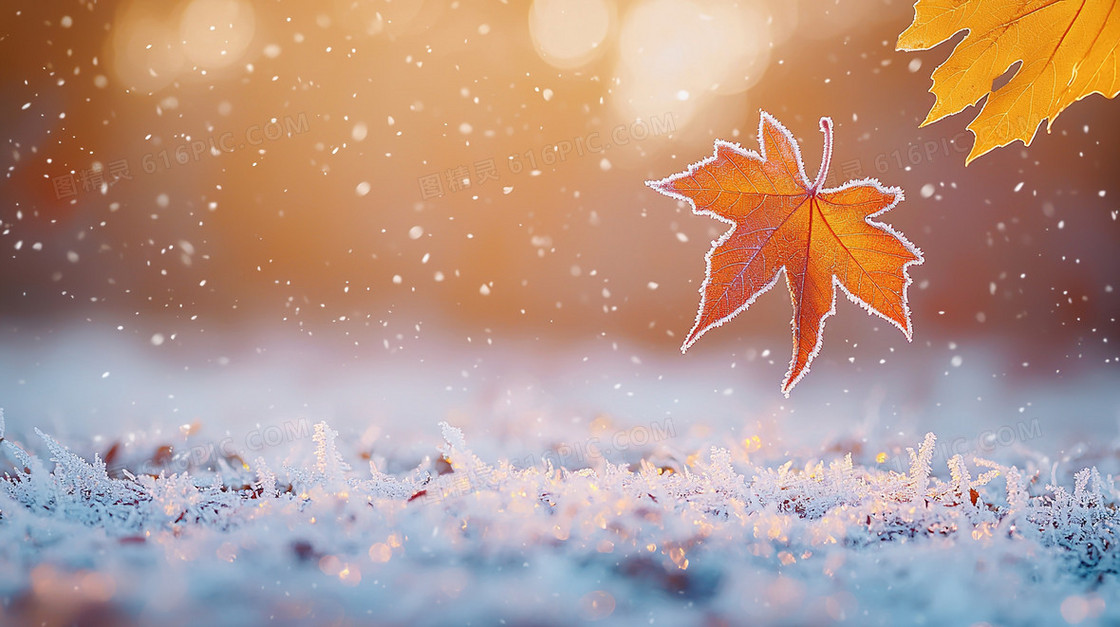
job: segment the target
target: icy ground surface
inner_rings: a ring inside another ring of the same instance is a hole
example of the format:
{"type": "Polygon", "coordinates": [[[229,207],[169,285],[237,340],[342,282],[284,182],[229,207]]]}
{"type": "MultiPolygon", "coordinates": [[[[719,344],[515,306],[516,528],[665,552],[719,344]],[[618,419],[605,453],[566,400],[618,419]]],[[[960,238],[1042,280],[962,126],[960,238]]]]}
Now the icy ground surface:
{"type": "MultiPolygon", "coordinates": [[[[67,352],[33,359],[12,350],[0,360],[7,408],[0,449],[0,624],[457,624],[562,625],[589,621],[607,624],[1107,624],[1119,621],[1116,402],[1109,379],[1078,378],[1066,388],[984,382],[983,349],[964,355],[964,369],[885,375],[882,390],[849,394],[824,366],[794,399],[781,401],[774,376],[754,384],[743,370],[655,360],[610,349],[557,357],[551,368],[521,366],[524,356],[490,356],[481,368],[452,355],[411,366],[307,370],[326,373],[285,380],[306,355],[238,357],[186,373],[139,358],[83,369],[67,352]],[[50,390],[61,381],[89,381],[84,389],[50,390]]],[[[76,346],[70,352],[98,355],[96,347],[76,346]]]]}
{"type": "Polygon", "coordinates": [[[865,624],[935,623],[1050,624],[1119,619],[1116,486],[1093,468],[1077,473],[1073,487],[1044,485],[1038,470],[952,456],[947,481],[930,476],[936,438],[930,433],[910,458],[906,474],[854,465],[850,455],[795,467],[789,462],[775,466],[752,462],[752,440],[734,450],[718,447],[684,458],[656,455],[633,466],[610,464],[573,471],[546,460],[521,467],[476,456],[458,429],[444,424],[437,462],[398,475],[380,471],[376,460],[346,459],[329,425],[314,425],[315,456],[302,464],[273,470],[264,460],[223,459],[222,472],[110,476],[101,459],[86,461],[41,432],[44,456],[32,456],[8,440],[0,443],[17,468],[0,489],[0,593],[5,598],[2,621],[59,624],[80,618],[98,624],[181,622],[204,624],[375,622],[406,624],[560,624],[600,620],[671,625],[710,621],[815,624],[832,621],[865,624]]]}

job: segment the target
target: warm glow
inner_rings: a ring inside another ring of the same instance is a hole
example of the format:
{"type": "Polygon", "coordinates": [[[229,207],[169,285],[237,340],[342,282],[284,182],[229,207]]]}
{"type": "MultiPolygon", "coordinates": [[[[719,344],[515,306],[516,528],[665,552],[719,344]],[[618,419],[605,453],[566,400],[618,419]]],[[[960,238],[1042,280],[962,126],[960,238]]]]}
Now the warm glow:
{"type": "Polygon", "coordinates": [[[142,92],[152,92],[170,84],[184,65],[184,58],[177,33],[143,4],[127,5],[118,13],[110,42],[111,54],[111,68],[119,81],[125,88],[142,92]]]}
{"type": "Polygon", "coordinates": [[[731,94],[743,92],[754,86],[761,78],[769,63],[773,37],[766,8],[750,1],[744,2],[717,2],[705,7],[705,12],[709,17],[710,24],[715,30],[714,38],[719,41],[722,52],[718,57],[721,63],[720,74],[712,88],[719,94],[731,94]]]}
{"type": "Polygon", "coordinates": [[[569,69],[581,66],[594,59],[598,54],[610,28],[610,9],[603,0],[535,0],[529,15],[529,29],[537,52],[546,62],[560,69],[569,69]]]}
{"type": "Polygon", "coordinates": [[[391,558],[392,552],[389,546],[384,543],[374,543],[369,550],[369,556],[372,561],[379,563],[388,562],[391,558]]]}
{"type": "Polygon", "coordinates": [[[405,32],[425,7],[423,2],[419,0],[400,1],[384,0],[365,0],[358,2],[351,0],[334,0],[334,20],[326,14],[319,13],[315,18],[316,25],[326,28],[336,24],[347,31],[356,35],[378,36],[383,34],[391,37],[405,32]]]}
{"type": "Polygon", "coordinates": [[[255,31],[255,13],[251,6],[244,2],[227,0],[193,0],[183,12],[179,30],[185,56],[202,69],[224,67],[238,61],[248,48],[255,31]]]}
{"type": "Polygon", "coordinates": [[[198,69],[204,70],[229,66],[241,60],[251,44],[255,31],[255,12],[249,4],[240,1],[210,0],[193,0],[181,13],[167,10],[163,5],[140,3],[128,4],[118,11],[109,43],[111,67],[118,81],[131,90],[150,93],[168,86],[193,65],[198,69]]]}
{"type": "Polygon", "coordinates": [[[768,25],[769,17],[767,9],[754,3],[740,3],[721,0],[712,2],[678,2],[670,0],[650,0],[633,7],[626,16],[619,36],[619,57],[616,71],[620,82],[617,103],[623,116],[650,116],[672,112],[677,116],[678,124],[683,124],[714,94],[741,93],[758,81],[767,66],[771,42],[768,25]]]}
{"type": "Polygon", "coordinates": [[[583,615],[586,620],[600,620],[608,617],[614,612],[616,604],[614,597],[605,591],[601,590],[596,590],[586,594],[582,600],[582,611],[583,615]]]}

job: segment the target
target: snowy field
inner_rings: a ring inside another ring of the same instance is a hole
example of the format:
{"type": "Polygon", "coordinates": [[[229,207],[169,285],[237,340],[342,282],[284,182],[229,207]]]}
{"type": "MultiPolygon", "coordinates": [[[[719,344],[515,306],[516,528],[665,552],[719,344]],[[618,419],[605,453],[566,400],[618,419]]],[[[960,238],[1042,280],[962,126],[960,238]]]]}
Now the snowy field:
{"type": "Polygon", "coordinates": [[[574,624],[898,624],[1001,625],[1105,624],[1119,620],[1116,411],[1107,376],[1061,386],[961,388],[991,370],[983,350],[965,351],[957,369],[880,368],[881,388],[844,393],[842,370],[820,365],[815,379],[784,402],[774,388],[783,363],[728,365],[593,346],[526,362],[524,350],[441,352],[438,359],[413,353],[332,370],[317,366],[315,352],[230,353],[192,370],[74,338],[53,352],[15,349],[3,357],[6,427],[0,447],[0,613],[2,624],[574,624]],[[78,355],[112,355],[87,368],[78,355]]]}

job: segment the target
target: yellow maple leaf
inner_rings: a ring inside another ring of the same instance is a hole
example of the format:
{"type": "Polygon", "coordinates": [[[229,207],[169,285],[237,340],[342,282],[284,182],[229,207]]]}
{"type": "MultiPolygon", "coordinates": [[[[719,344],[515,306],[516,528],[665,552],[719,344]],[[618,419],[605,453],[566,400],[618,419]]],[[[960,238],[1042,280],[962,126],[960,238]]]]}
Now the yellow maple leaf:
{"type": "Polygon", "coordinates": [[[1029,146],[1041,121],[1046,119],[1048,133],[1058,115],[1072,103],[1096,92],[1112,99],[1120,90],[1120,2],[1115,0],[917,0],[914,21],[899,37],[897,50],[924,50],[937,46],[964,29],[969,32],[945,62],[934,70],[932,92],[937,98],[921,127],[959,112],[988,95],[986,103],[968,127],[977,138],[965,164],[990,151],[1019,139],[1029,146]],[[1019,60],[1023,64],[1006,84],[993,91],[993,82],[1019,60]]]}

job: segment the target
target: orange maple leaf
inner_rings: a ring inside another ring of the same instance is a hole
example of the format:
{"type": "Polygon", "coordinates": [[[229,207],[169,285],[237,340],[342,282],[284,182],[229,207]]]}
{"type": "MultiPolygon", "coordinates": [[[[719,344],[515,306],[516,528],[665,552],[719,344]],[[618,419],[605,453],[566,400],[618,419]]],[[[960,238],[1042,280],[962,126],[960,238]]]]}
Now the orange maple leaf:
{"type": "Polygon", "coordinates": [[[1047,119],[1047,133],[1060,113],[1072,103],[1096,92],[1110,99],[1120,93],[1120,3],[1104,0],[919,0],[915,5],[915,20],[899,37],[896,49],[909,51],[930,49],[966,29],[969,34],[955,47],[948,59],[934,70],[931,91],[937,98],[921,127],[961,111],[987,95],[986,103],[968,127],[977,138],[965,164],[994,149],[1019,140],[1029,147],[1042,120],[1047,119]],[[1023,63],[1006,84],[993,91],[993,81],[1017,62],[1023,63]]]}
{"type": "Polygon", "coordinates": [[[871,219],[893,208],[904,197],[901,188],[884,187],[875,179],[854,180],[836,188],[822,189],[832,153],[832,121],[821,117],[820,127],[826,137],[821,168],[814,184],[807,179],[797,144],[790,132],[766,112],[762,112],[759,129],[760,155],[723,140],[716,140],[714,155],[679,173],[647,185],[663,194],[689,203],[697,215],[708,215],[733,225],[706,253],[707,266],[696,322],[680,349],[684,352],[703,334],[738,315],[775,284],[784,269],[794,309],[792,324],[794,347],[790,367],[781,389],[786,395],[805,374],[820,349],[825,320],[835,312],[835,286],[839,286],[852,301],[897,326],[910,340],[911,326],[907,303],[908,265],[922,263],[921,252],[891,227],[871,219]]]}

